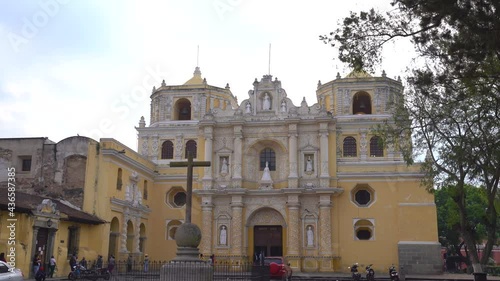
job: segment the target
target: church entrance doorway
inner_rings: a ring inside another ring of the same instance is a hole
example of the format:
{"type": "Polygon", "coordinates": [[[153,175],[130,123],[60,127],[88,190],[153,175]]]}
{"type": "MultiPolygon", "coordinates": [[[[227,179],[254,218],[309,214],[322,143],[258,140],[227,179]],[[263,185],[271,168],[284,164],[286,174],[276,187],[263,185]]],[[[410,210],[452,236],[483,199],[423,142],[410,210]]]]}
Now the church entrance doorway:
{"type": "Polygon", "coordinates": [[[283,242],[282,244],[283,236],[283,230],[282,226],[278,225],[258,225],[254,227],[254,255],[259,256],[283,256],[283,242]]]}

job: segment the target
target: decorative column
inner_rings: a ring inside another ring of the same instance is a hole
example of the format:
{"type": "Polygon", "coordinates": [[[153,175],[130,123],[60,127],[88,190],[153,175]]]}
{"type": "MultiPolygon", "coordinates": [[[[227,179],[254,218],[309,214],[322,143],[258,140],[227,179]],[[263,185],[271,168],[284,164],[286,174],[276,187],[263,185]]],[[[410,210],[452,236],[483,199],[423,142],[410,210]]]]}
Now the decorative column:
{"type": "Polygon", "coordinates": [[[215,98],[214,97],[210,97],[210,109],[214,109],[214,102],[215,98]]]}
{"type": "Polygon", "coordinates": [[[127,253],[127,226],[129,218],[129,215],[126,213],[123,214],[122,232],[120,238],[120,252],[125,253],[127,253]]]}
{"type": "Polygon", "coordinates": [[[135,219],[134,239],[133,252],[136,253],[140,253],[140,229],[141,219],[139,214],[135,219]]]}
{"type": "Polygon", "coordinates": [[[325,188],[330,186],[329,179],[330,181],[328,158],[329,158],[328,137],[328,124],[329,123],[325,122],[324,123],[320,123],[320,128],[319,132],[320,140],[320,162],[321,169],[320,178],[320,187],[325,188]]]}
{"type": "Polygon", "coordinates": [[[175,137],[175,146],[174,144],[175,152],[175,158],[176,160],[180,160],[183,159],[183,135],[181,134],[177,134],[175,137]]]}
{"type": "Polygon", "coordinates": [[[143,156],[148,157],[150,152],[149,151],[149,137],[147,136],[142,136],[140,141],[141,143],[139,147],[140,153],[143,156]]]}
{"type": "Polygon", "coordinates": [[[33,272],[33,258],[34,256],[37,252],[37,238],[38,232],[40,227],[34,226],[33,229],[32,246],[31,254],[30,259],[29,276],[30,276],[34,277],[33,272]]]}
{"type": "Polygon", "coordinates": [[[213,164],[212,165],[204,168],[204,175],[202,180],[204,189],[212,189],[212,167],[214,166],[212,161],[213,147],[213,126],[207,126],[204,128],[205,142],[205,153],[204,157],[205,161],[209,161],[213,164]]]}
{"type": "Polygon", "coordinates": [[[242,184],[242,172],[241,174],[242,168],[242,141],[243,137],[242,132],[242,126],[240,125],[235,125],[234,128],[234,149],[232,181],[232,187],[235,188],[240,188],[242,184]]]}
{"type": "Polygon", "coordinates": [[[301,240],[300,238],[300,234],[299,230],[301,229],[299,223],[299,210],[300,204],[299,200],[298,195],[294,194],[289,194],[287,203],[289,219],[288,220],[287,234],[288,238],[288,249],[287,256],[299,256],[299,244],[301,240]]]}
{"type": "Polygon", "coordinates": [[[367,146],[367,130],[365,129],[361,129],[360,132],[360,158],[362,161],[366,161],[368,152],[367,146]]]}
{"type": "Polygon", "coordinates": [[[159,150],[159,137],[160,136],[156,135],[151,138],[152,139],[151,148],[151,158],[153,161],[158,160],[159,150]]]}
{"type": "Polygon", "coordinates": [[[319,250],[320,256],[332,256],[331,243],[331,206],[332,208],[331,195],[329,194],[321,194],[320,197],[319,207],[320,211],[320,252],[319,250]]]}
{"type": "Polygon", "coordinates": [[[298,150],[297,145],[297,124],[289,124],[289,168],[290,170],[288,178],[288,188],[298,188],[298,176],[297,169],[298,171],[297,152],[298,150]]]}
{"type": "Polygon", "coordinates": [[[44,264],[44,266],[47,266],[49,264],[51,256],[54,255],[54,250],[55,234],[57,230],[58,229],[53,228],[49,228],[48,231],[48,236],[46,252],[44,264]]]}
{"type": "Polygon", "coordinates": [[[212,230],[213,222],[213,209],[214,205],[212,203],[212,196],[204,196],[202,199],[202,224],[201,228],[202,234],[202,238],[200,247],[202,255],[208,256],[213,253],[212,248],[212,238],[213,228],[212,230]]]}
{"type": "Polygon", "coordinates": [[[241,195],[233,195],[231,203],[232,217],[231,224],[231,254],[237,256],[242,256],[242,239],[243,235],[242,226],[242,218],[243,204],[241,195]]]}

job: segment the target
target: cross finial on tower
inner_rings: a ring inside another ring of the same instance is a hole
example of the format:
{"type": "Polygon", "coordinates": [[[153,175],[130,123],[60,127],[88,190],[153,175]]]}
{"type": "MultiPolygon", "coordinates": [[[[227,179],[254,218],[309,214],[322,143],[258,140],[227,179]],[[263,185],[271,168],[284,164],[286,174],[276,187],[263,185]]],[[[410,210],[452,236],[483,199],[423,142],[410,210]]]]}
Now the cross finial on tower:
{"type": "Polygon", "coordinates": [[[199,67],[199,44],[197,47],[197,59],[196,66],[199,67]]]}
{"type": "Polygon", "coordinates": [[[269,54],[268,69],[268,75],[270,75],[270,71],[271,59],[271,42],[269,45],[269,54]]]}

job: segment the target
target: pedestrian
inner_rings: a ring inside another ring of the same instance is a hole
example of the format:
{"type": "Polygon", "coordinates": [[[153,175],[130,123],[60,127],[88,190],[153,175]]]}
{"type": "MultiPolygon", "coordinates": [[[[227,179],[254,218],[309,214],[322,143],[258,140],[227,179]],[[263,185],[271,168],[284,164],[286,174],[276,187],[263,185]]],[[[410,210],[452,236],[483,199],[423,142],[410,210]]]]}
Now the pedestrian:
{"type": "Polygon", "coordinates": [[[287,281],[291,280],[291,279],[293,272],[292,268],[290,267],[290,263],[286,263],[285,265],[286,279],[287,281]]]}
{"type": "Polygon", "coordinates": [[[75,271],[77,264],[77,259],[76,254],[73,254],[70,259],[69,261],[70,269],[71,271],[75,271]]]}
{"type": "Polygon", "coordinates": [[[148,272],[149,266],[149,259],[148,254],[145,254],[144,263],[144,272],[148,272]]]}
{"type": "Polygon", "coordinates": [[[38,271],[41,265],[41,260],[38,253],[36,254],[35,255],[33,259],[33,272],[35,276],[38,271]]]}
{"type": "Polygon", "coordinates": [[[80,262],[80,266],[82,270],[88,269],[87,268],[87,261],[84,256],[80,262]]]}
{"type": "Polygon", "coordinates": [[[45,270],[44,272],[44,268],[45,267],[41,266],[40,267],[36,274],[35,275],[35,280],[38,281],[45,281],[46,275],[45,270]]]}
{"type": "Polygon", "coordinates": [[[96,265],[97,269],[101,269],[103,266],[103,262],[102,255],[98,255],[98,260],[97,258],[96,265]]]}
{"type": "Polygon", "coordinates": [[[55,256],[51,256],[49,263],[49,271],[48,278],[53,278],[53,275],[55,271],[56,265],[56,261],[54,257],[55,256]]]}
{"type": "Polygon", "coordinates": [[[113,270],[115,266],[115,259],[113,255],[110,255],[108,262],[108,270],[110,273],[111,275],[113,272],[113,270]]]}
{"type": "Polygon", "coordinates": [[[129,255],[127,259],[127,272],[130,272],[132,269],[132,255],[129,255]]]}

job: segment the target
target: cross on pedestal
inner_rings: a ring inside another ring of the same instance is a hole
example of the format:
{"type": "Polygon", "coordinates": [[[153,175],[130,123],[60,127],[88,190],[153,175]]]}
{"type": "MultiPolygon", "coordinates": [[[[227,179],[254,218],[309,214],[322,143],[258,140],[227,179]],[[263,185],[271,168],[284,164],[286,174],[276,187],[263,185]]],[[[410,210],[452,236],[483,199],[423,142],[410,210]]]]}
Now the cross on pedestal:
{"type": "Polygon", "coordinates": [[[193,161],[193,157],[191,152],[188,152],[187,158],[187,162],[170,162],[170,167],[187,167],[187,179],[186,204],[186,208],[185,223],[191,223],[192,196],[193,169],[193,167],[207,167],[211,166],[211,161],[193,161]]]}

